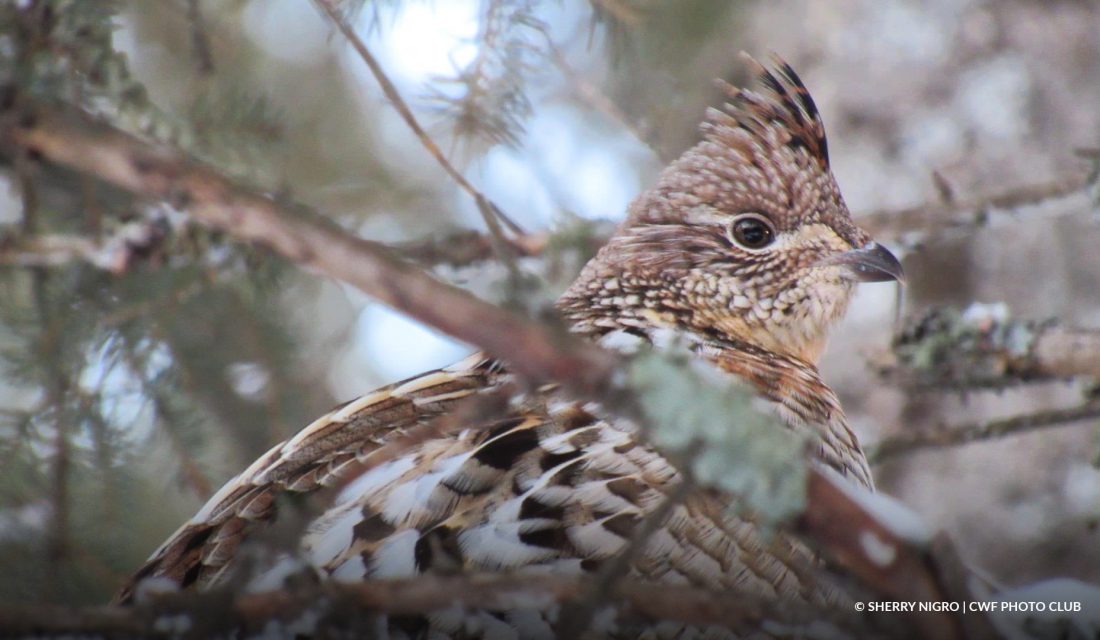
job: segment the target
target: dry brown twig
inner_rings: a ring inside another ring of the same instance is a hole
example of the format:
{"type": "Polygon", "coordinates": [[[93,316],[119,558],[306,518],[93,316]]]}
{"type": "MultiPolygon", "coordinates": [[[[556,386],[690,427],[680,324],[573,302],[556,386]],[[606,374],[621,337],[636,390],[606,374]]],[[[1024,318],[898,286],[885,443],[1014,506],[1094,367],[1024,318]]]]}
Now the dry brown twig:
{"type": "Polygon", "coordinates": [[[1069,426],[1087,420],[1100,419],[1100,401],[1091,400],[1075,407],[1049,410],[1011,416],[1006,418],[982,421],[961,425],[945,426],[917,432],[909,431],[896,434],[868,447],[867,456],[873,465],[899,456],[932,449],[954,447],[976,442],[981,442],[1042,429],[1069,426]]]}
{"type": "MultiPolygon", "coordinates": [[[[75,112],[30,103],[10,104],[0,115],[0,147],[10,152],[29,151],[33,156],[95,176],[135,195],[169,202],[201,222],[245,241],[261,244],[302,267],[354,285],[380,301],[446,333],[479,346],[508,363],[512,371],[530,383],[555,381],[579,399],[597,400],[610,410],[641,421],[630,392],[614,384],[619,357],[480,301],[469,294],[439,282],[400,259],[382,245],[351,236],[319,220],[304,217],[297,208],[284,207],[269,198],[240,187],[213,170],[75,112]]],[[[967,585],[952,578],[952,571],[942,572],[928,549],[889,529],[835,481],[816,468],[809,469],[809,502],[798,522],[798,528],[840,566],[889,597],[906,600],[968,600],[967,585]],[[891,552],[885,557],[868,549],[863,540],[870,533],[891,552]]],[[[914,628],[926,637],[961,638],[968,632],[957,615],[943,612],[912,617],[914,628]]]]}
{"type": "Polygon", "coordinates": [[[886,239],[905,240],[907,235],[916,234],[923,237],[949,230],[970,230],[987,226],[991,213],[998,211],[1010,212],[1079,194],[1085,195],[1092,181],[1091,176],[1083,171],[1069,174],[1047,182],[1009,188],[988,196],[963,199],[953,197],[936,204],[925,203],[919,206],[898,210],[875,211],[856,216],[860,225],[874,237],[886,239]]]}

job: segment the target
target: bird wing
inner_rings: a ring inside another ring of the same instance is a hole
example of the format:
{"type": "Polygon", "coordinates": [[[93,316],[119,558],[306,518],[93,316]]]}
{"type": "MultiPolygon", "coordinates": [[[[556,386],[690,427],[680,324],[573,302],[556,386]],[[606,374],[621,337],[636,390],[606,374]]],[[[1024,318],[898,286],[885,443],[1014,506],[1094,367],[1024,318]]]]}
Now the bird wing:
{"type": "MultiPolygon", "coordinates": [[[[322,417],[293,438],[269,451],[228,484],[156,551],[118,597],[122,602],[132,598],[136,584],[149,577],[164,577],[184,587],[211,585],[231,567],[244,538],[259,525],[274,518],[276,497],[283,492],[303,493],[331,487],[339,490],[327,510],[309,526],[300,546],[304,559],[321,574],[337,580],[352,581],[455,571],[596,572],[629,544],[638,525],[662,505],[682,480],[674,465],[637,438],[633,424],[601,415],[598,406],[572,401],[552,385],[514,397],[501,412],[482,416],[451,435],[424,440],[375,465],[364,464],[401,436],[454,410],[462,399],[500,387],[508,377],[495,362],[479,354],[460,363],[372,392],[322,417]]],[[[812,554],[796,540],[781,534],[765,536],[752,521],[731,511],[727,495],[697,490],[670,510],[662,523],[637,549],[629,572],[636,577],[666,583],[735,590],[819,605],[836,600],[837,594],[822,581],[812,554]]],[[[469,618],[440,616],[402,621],[445,633],[470,624],[469,618]]],[[[507,623],[536,636],[552,630],[544,617],[531,615],[507,623]]],[[[468,611],[463,616],[482,616],[481,624],[494,624],[492,615],[468,611]]]]}
{"type": "MultiPolygon", "coordinates": [[[[480,422],[454,437],[432,440],[353,479],[341,491],[330,509],[310,526],[302,545],[304,559],[330,579],[350,582],[414,576],[427,573],[496,572],[595,574],[631,543],[639,526],[655,513],[665,513],[659,525],[635,548],[629,575],[665,584],[695,586],[825,607],[839,596],[825,583],[810,551],[785,534],[765,536],[751,520],[734,514],[725,495],[697,490],[667,511],[659,511],[683,479],[672,463],[640,441],[632,424],[602,416],[596,405],[571,401],[549,385],[512,403],[506,412],[480,422]]],[[[408,637],[422,637],[429,632],[455,638],[476,628],[490,638],[489,628],[502,623],[518,637],[554,637],[556,617],[529,611],[482,612],[453,609],[424,617],[405,617],[396,621],[408,637]]]]}
{"type": "Polygon", "coordinates": [[[166,578],[183,588],[207,585],[221,576],[235,556],[239,546],[256,524],[270,521],[275,515],[275,499],[284,492],[305,493],[339,485],[342,479],[389,442],[451,410],[461,399],[495,388],[501,372],[498,363],[480,352],[453,365],[381,388],[341,406],[314,421],[294,437],[272,448],[214,494],[195,516],[181,526],[150,557],[120,591],[115,601],[128,602],[134,597],[134,588],[144,579],[156,577],[166,578]]]}

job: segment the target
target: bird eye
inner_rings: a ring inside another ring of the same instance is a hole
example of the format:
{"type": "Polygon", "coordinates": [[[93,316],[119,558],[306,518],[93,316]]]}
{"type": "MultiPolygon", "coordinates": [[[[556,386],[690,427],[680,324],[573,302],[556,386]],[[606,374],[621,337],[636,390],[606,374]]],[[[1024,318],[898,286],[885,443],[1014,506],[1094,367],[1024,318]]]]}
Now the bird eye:
{"type": "Polygon", "coordinates": [[[737,244],[747,249],[759,249],[767,246],[775,240],[775,233],[770,223],[756,214],[746,214],[733,221],[730,230],[731,239],[737,244]]]}

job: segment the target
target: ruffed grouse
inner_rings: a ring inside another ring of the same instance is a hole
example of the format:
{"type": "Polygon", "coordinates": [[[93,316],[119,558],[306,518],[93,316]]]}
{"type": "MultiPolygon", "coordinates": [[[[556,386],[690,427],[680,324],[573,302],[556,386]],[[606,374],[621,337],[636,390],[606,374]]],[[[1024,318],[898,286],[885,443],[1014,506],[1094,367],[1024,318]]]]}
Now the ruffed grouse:
{"type": "MultiPolygon", "coordinates": [[[[499,387],[511,377],[500,363],[478,353],[458,363],[370,393],[315,421],[290,440],[273,448],[227,485],[153,554],[119,598],[129,600],[140,580],[161,576],[186,587],[207,587],[228,575],[244,538],[274,516],[276,495],[342,486],[333,504],[308,527],[300,553],[320,576],[343,581],[409,576],[440,570],[590,572],[624,547],[634,528],[679,483],[681,475],[657,450],[636,440],[635,427],[547,387],[529,394],[504,414],[422,444],[357,476],[351,474],[389,441],[452,410],[464,398],[499,387]]],[[[636,199],[624,224],[559,300],[558,309],[576,333],[609,346],[673,330],[690,339],[696,354],[751,385],[791,428],[816,435],[819,462],[868,489],[872,483],[867,463],[833,393],[815,368],[830,325],[844,313],[856,282],[898,280],[903,272],[897,260],[853,224],[830,170],[823,124],[810,95],[791,68],[777,60],[773,72],[758,66],[761,92],[725,87],[732,104],[708,111],[701,140],[662,173],[656,186],[636,199]]],[[[646,580],[757,592],[764,598],[792,594],[807,602],[828,603],[838,596],[828,588],[807,580],[797,568],[814,562],[810,552],[785,535],[764,535],[714,493],[690,497],[674,509],[633,559],[631,573],[646,580]]],[[[391,618],[389,637],[553,638],[557,611],[474,611],[453,609],[421,618],[391,618]]],[[[711,637],[722,633],[669,626],[645,630],[652,637],[711,637]]],[[[636,637],[644,631],[605,620],[591,632],[599,636],[636,637]]]]}

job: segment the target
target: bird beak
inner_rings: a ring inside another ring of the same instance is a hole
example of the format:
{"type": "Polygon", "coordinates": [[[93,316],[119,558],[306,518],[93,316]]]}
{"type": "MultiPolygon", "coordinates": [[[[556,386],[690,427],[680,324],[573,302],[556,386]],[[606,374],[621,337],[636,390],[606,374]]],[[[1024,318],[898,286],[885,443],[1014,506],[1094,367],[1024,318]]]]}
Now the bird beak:
{"type": "Polygon", "coordinates": [[[891,252],[881,245],[873,241],[859,249],[851,250],[828,258],[819,263],[822,266],[831,265],[842,266],[854,280],[861,282],[884,282],[893,280],[905,284],[905,276],[902,266],[898,260],[891,252]]]}

